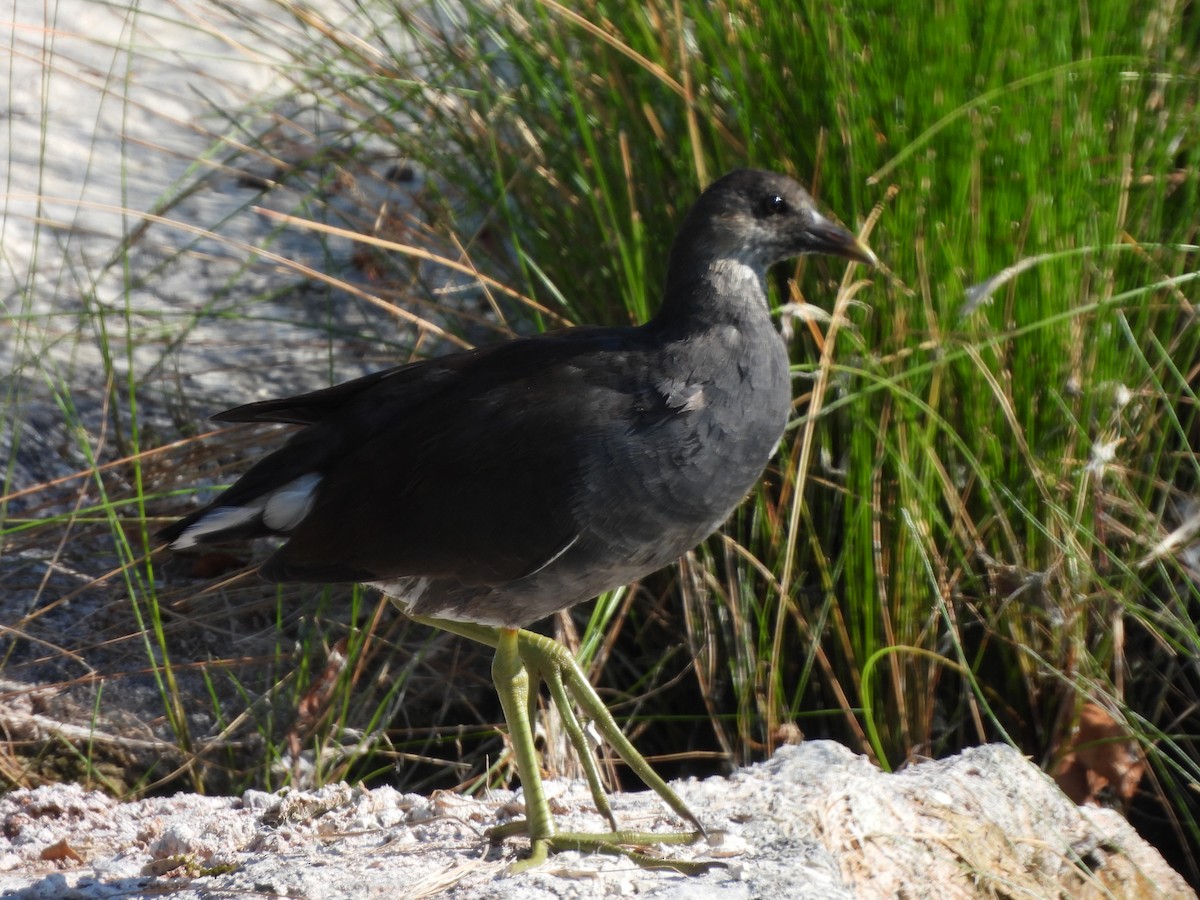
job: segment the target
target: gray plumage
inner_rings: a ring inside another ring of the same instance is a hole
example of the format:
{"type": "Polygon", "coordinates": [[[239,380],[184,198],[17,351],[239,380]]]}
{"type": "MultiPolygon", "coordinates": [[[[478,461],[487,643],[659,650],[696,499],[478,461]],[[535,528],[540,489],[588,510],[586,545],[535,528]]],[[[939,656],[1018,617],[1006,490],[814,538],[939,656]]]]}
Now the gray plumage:
{"type": "Polygon", "coordinates": [[[791,403],[788,353],[769,315],[765,278],[771,264],[804,253],[829,253],[873,264],[875,258],[851,234],[818,215],[806,191],[785,175],[740,169],[709,186],[688,214],[673,245],[661,312],[644,326],[617,328],[580,327],[406,365],[302,396],[245,405],[214,417],[226,422],[286,422],[307,426],[210,504],[161,532],[173,546],[273,534],[288,538],[260,570],[271,581],[376,583],[414,614],[516,628],[648,574],[679,557],[717,529],[759,478],[784,430],[791,403]]]}

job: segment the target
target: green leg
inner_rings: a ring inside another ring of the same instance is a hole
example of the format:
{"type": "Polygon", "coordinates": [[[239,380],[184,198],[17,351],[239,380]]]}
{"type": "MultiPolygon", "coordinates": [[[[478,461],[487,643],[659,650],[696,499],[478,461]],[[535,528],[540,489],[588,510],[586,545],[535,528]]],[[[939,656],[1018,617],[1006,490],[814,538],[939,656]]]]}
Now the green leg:
{"type": "Polygon", "coordinates": [[[697,818],[629,742],[566,648],[549,638],[527,631],[413,616],[414,621],[446,630],[495,648],[493,678],[504,712],[525,796],[526,820],[492,829],[493,838],[527,832],[533,846],[531,857],[513,868],[522,869],[539,865],[551,851],[574,850],[622,854],[646,868],[667,867],[692,875],[722,864],[663,860],[628,849],[633,846],[691,843],[705,834],[697,818]],[[529,690],[543,679],[547,681],[569,737],[581,759],[597,807],[615,829],[611,832],[597,834],[556,832],[542,785],[533,735],[531,709],[535,697],[529,690]],[[571,699],[583,709],[626,764],[678,814],[697,828],[695,833],[660,834],[618,831],[603,789],[594,757],[572,707],[571,699]]]}
{"type": "MultiPolygon", "coordinates": [[[[583,768],[597,809],[608,821],[613,831],[618,829],[603,787],[594,755],[568,697],[561,677],[557,671],[553,671],[549,680],[552,698],[562,717],[564,727],[583,768]]],[[[431,627],[436,627],[489,646],[498,647],[500,630],[491,627],[426,617],[410,616],[413,620],[431,627]]],[[[536,712],[537,687],[535,683],[529,692],[529,719],[532,724],[536,712]]],[[[518,631],[518,640],[528,636],[530,632],[518,631]]],[[[531,674],[540,680],[540,672],[535,668],[531,674]]],[[[511,833],[522,833],[522,829],[513,829],[511,833]]]]}
{"type": "Polygon", "coordinates": [[[608,822],[611,829],[617,831],[617,824],[601,780],[595,756],[575,713],[560,672],[556,669],[546,674],[546,678],[553,701],[560,714],[563,726],[582,766],[594,801],[598,810],[608,822]]]}
{"type": "Polygon", "coordinates": [[[532,848],[531,857],[519,865],[523,868],[537,866],[547,858],[548,842],[554,833],[554,826],[542,784],[530,715],[530,676],[520,654],[517,629],[498,629],[496,651],[492,669],[493,681],[498,693],[508,727],[524,794],[526,813],[526,825],[532,848]]]}
{"type": "MultiPolygon", "coordinates": [[[[695,827],[700,836],[704,835],[704,827],[678,796],[656,772],[626,737],[568,650],[561,644],[545,636],[523,630],[519,633],[521,654],[528,669],[539,671],[551,686],[552,696],[560,711],[570,706],[562,689],[563,684],[574,700],[592,720],[596,727],[630,769],[674,811],[695,827]],[[556,684],[562,696],[554,696],[556,684]]],[[[586,758],[593,759],[589,751],[586,758]]]]}

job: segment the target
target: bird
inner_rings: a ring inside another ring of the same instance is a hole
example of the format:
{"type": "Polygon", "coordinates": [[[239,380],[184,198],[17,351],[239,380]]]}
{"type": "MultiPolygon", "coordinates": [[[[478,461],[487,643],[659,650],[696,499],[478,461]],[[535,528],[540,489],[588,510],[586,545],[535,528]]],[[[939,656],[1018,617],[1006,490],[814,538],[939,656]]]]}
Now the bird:
{"type": "Polygon", "coordinates": [[[538,620],[648,575],[680,558],[719,528],[759,480],[784,433],[792,405],[789,353],[770,315],[767,275],[774,264],[806,254],[825,254],[876,267],[876,255],[850,232],[820,213],[810,194],[790,176],[758,169],[736,169],[708,185],[685,215],[672,244],[660,309],[643,325],[571,327],[401,365],[311,393],[241,405],[212,417],[228,423],[285,423],[302,427],[213,500],[160,531],[160,540],[177,551],[210,542],[269,537],[283,540],[258,571],[267,582],[361,583],[377,587],[411,618],[495,647],[492,675],[504,712],[525,800],[526,819],[499,831],[529,836],[529,866],[564,848],[610,850],[612,845],[637,843],[618,830],[572,705],[577,704],[637,774],[696,830],[680,838],[704,834],[700,822],[627,740],[563,644],[527,629],[538,620]],[[560,710],[598,806],[614,832],[583,834],[557,831],[541,783],[527,701],[544,680],[560,710]]]}

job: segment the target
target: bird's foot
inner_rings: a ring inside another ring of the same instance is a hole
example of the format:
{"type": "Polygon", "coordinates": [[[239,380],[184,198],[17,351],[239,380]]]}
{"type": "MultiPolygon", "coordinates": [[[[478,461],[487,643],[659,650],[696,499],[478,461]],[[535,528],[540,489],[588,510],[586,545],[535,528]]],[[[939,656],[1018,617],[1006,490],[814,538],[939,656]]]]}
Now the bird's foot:
{"type": "MultiPolygon", "coordinates": [[[[663,834],[649,832],[614,831],[602,833],[559,832],[549,837],[531,841],[531,852],[529,856],[513,864],[510,870],[513,874],[534,869],[546,862],[550,854],[569,851],[584,853],[598,853],[621,856],[646,869],[668,869],[687,875],[696,875],[719,868],[724,868],[726,864],[716,861],[679,860],[656,856],[647,851],[655,845],[685,845],[694,843],[704,837],[700,832],[663,834]]],[[[528,826],[524,819],[489,829],[488,836],[494,843],[513,836],[527,834],[528,826]]]]}
{"type": "MultiPolygon", "coordinates": [[[[568,851],[620,855],[647,869],[669,869],[691,875],[723,867],[722,863],[711,861],[686,861],[662,858],[646,852],[655,845],[681,845],[693,843],[708,836],[698,819],[627,739],[568,649],[553,639],[522,629],[517,634],[517,646],[525,668],[533,678],[545,681],[563,722],[563,726],[582,766],[598,811],[607,819],[613,831],[604,833],[559,832],[532,841],[531,855],[514,866],[514,871],[522,871],[541,865],[550,853],[568,851]],[[631,769],[677,813],[697,829],[693,832],[659,834],[619,830],[601,781],[595,757],[574,710],[576,703],[590,717],[593,724],[631,769]]],[[[492,830],[493,835],[530,833],[524,821],[492,830]]]]}
{"type": "Polygon", "coordinates": [[[525,799],[526,819],[494,828],[489,833],[495,841],[517,834],[529,836],[532,854],[516,865],[517,872],[543,864],[550,853],[569,850],[618,854],[648,868],[669,868],[692,875],[723,865],[719,863],[666,860],[644,852],[656,844],[687,844],[708,836],[697,818],[627,739],[566,647],[550,638],[528,631],[412,616],[417,620],[494,647],[493,680],[500,698],[525,799]],[[570,740],[582,764],[596,807],[614,830],[606,833],[557,832],[543,787],[533,735],[531,712],[542,680],[546,682],[570,740]],[[575,713],[577,704],[621,758],[671,809],[696,828],[694,832],[663,834],[619,831],[591,748],[575,713]]]}

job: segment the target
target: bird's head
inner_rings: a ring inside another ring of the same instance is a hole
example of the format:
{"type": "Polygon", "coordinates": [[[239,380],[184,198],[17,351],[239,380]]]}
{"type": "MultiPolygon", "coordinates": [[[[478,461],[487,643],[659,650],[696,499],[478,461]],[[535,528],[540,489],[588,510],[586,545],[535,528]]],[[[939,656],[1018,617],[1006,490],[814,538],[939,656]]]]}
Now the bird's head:
{"type": "Polygon", "coordinates": [[[821,254],[839,256],[873,266],[879,263],[874,253],[851,233],[821,214],[807,191],[791,177],[769,171],[741,169],[728,173],[707,188],[693,206],[678,234],[674,255],[685,255],[693,265],[698,257],[734,259],[761,274],[775,263],[804,254],[821,254]]]}

